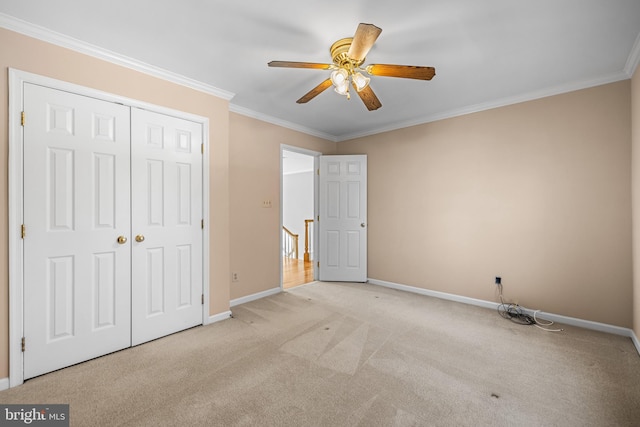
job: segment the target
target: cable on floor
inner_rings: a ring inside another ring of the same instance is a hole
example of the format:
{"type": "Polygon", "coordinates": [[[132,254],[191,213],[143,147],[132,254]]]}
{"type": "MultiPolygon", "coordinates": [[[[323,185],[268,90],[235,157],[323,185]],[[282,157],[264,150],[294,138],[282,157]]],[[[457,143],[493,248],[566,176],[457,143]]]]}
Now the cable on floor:
{"type": "Polygon", "coordinates": [[[551,321],[542,322],[535,317],[540,310],[533,311],[533,315],[526,314],[523,308],[516,303],[508,303],[504,301],[502,290],[502,284],[497,283],[496,286],[498,287],[500,303],[498,307],[498,313],[504,318],[512,321],[515,323],[523,325],[532,325],[549,332],[560,332],[565,329],[552,329],[548,327],[555,323],[551,321]]]}

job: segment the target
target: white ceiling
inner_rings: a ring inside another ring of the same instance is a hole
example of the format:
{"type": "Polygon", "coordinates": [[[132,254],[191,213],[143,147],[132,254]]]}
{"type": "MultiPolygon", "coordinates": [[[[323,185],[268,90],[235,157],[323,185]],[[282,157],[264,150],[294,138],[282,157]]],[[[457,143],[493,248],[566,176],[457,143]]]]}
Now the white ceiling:
{"type": "Polygon", "coordinates": [[[88,47],[83,50],[149,70],[163,70],[182,77],[191,84],[230,98],[231,110],[337,141],[369,134],[629,78],[640,60],[640,0],[368,0],[321,1],[279,0],[262,1],[196,0],[22,0],[0,2],[0,25],[63,45],[88,47]],[[383,31],[368,56],[367,63],[435,66],[437,74],[431,82],[374,76],[370,85],[384,106],[370,113],[355,95],[350,101],[328,89],[307,104],[296,104],[296,100],[329,76],[329,71],[266,67],[270,60],[300,61],[330,63],[329,47],[335,40],[353,35],[359,22],[376,24],[383,31]]]}

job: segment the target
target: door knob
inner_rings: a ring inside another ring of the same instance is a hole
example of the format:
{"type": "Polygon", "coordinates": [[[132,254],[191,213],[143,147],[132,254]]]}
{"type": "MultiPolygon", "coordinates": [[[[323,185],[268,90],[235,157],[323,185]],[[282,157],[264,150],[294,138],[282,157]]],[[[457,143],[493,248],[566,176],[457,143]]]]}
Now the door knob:
{"type": "Polygon", "coordinates": [[[126,243],[127,242],[127,238],[126,237],[121,235],[117,239],[118,244],[120,244],[121,245],[126,243]]]}
{"type": "Polygon", "coordinates": [[[143,242],[145,239],[144,235],[139,234],[138,236],[137,234],[135,238],[136,242],[143,242]]]}
{"type": "Polygon", "coordinates": [[[365,223],[363,223],[365,222],[361,223],[361,227],[364,228],[365,228],[365,223]]]}

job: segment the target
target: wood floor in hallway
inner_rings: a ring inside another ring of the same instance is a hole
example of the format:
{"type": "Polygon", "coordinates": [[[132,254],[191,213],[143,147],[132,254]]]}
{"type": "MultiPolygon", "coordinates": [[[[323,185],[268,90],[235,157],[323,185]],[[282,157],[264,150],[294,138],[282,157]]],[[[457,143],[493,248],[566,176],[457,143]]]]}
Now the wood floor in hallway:
{"type": "Polygon", "coordinates": [[[313,265],[312,261],[306,262],[302,260],[284,257],[283,260],[283,288],[287,289],[307,283],[314,281],[313,274],[313,265]]]}

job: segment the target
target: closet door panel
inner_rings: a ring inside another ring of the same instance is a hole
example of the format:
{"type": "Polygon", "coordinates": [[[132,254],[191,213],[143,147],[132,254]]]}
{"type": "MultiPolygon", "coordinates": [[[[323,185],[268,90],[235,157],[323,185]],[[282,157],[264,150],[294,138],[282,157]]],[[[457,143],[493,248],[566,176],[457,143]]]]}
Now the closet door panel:
{"type": "Polygon", "coordinates": [[[24,334],[26,343],[24,355],[24,379],[29,378],[130,346],[130,244],[118,244],[118,236],[128,237],[130,229],[130,128],[128,107],[25,82],[23,89],[25,115],[24,136],[24,284],[24,334]]]}
{"type": "Polygon", "coordinates": [[[133,108],[132,115],[132,234],[135,238],[132,244],[132,341],[135,345],[203,323],[202,292],[202,162],[202,126],[194,122],[144,110],[133,108]]]}

